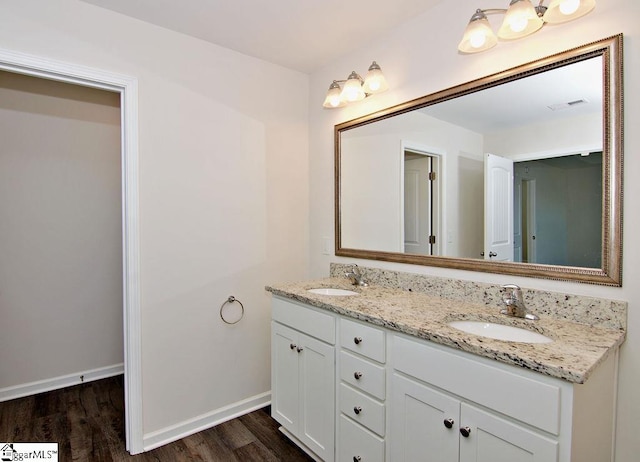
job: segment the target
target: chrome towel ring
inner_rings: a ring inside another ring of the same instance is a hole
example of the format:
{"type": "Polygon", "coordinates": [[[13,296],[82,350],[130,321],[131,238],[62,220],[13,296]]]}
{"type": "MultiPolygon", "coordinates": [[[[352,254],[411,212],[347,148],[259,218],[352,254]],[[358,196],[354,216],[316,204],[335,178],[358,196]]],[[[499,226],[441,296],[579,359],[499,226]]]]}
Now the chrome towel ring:
{"type": "Polygon", "coordinates": [[[237,299],[233,296],[229,296],[227,300],[221,305],[220,310],[220,316],[223,322],[230,325],[238,323],[243,317],[244,315],[244,307],[242,303],[237,299]],[[240,305],[241,309],[241,313],[240,317],[236,320],[231,322],[224,318],[223,311],[226,304],[231,304],[235,302],[236,302],[240,305]]]}

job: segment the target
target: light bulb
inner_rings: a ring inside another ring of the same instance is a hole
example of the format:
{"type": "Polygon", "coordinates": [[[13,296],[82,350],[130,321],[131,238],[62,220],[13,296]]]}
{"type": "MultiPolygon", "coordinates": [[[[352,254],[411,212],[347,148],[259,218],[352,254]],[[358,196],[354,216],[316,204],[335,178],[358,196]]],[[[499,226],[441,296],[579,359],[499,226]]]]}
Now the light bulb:
{"type": "Polygon", "coordinates": [[[558,24],[570,21],[576,19],[585,15],[594,9],[595,5],[595,0],[552,0],[543,17],[544,21],[553,24],[558,24]]]}
{"type": "Polygon", "coordinates": [[[470,34],[469,41],[470,45],[474,48],[481,48],[486,42],[486,35],[480,31],[475,31],[474,33],[470,34]]]}
{"type": "Polygon", "coordinates": [[[340,104],[340,96],[339,94],[335,94],[330,96],[328,101],[331,107],[338,107],[340,104]]]}
{"type": "Polygon", "coordinates": [[[329,108],[335,108],[340,107],[345,105],[347,103],[341,99],[341,89],[338,83],[334,81],[329,88],[324,102],[322,107],[329,108]]]}
{"type": "Polygon", "coordinates": [[[349,75],[346,81],[343,88],[341,95],[341,99],[348,102],[352,102],[359,101],[365,98],[365,92],[362,87],[362,80],[360,76],[354,71],[349,75]]]}
{"type": "Polygon", "coordinates": [[[528,19],[522,16],[518,16],[520,17],[515,17],[511,18],[511,20],[509,24],[511,30],[515,32],[520,32],[524,30],[527,25],[528,19]]]}
{"type": "Polygon", "coordinates": [[[379,65],[374,61],[369,68],[363,84],[363,89],[366,94],[373,94],[382,92],[388,90],[388,85],[379,65]]]}
{"type": "Polygon", "coordinates": [[[508,40],[513,39],[517,39],[526,36],[535,32],[541,28],[543,24],[542,20],[538,15],[530,0],[511,0],[511,3],[506,13],[502,24],[498,32],[498,37],[508,40]]]}
{"type": "Polygon", "coordinates": [[[353,102],[358,100],[359,91],[351,86],[347,87],[345,87],[344,94],[345,99],[350,102],[353,102]]]}
{"type": "Polygon", "coordinates": [[[580,0],[564,0],[566,1],[561,2],[559,8],[561,13],[565,15],[569,15],[575,13],[580,5],[580,0]]]}
{"type": "Polygon", "coordinates": [[[471,19],[465,30],[463,37],[458,46],[458,50],[463,53],[477,53],[491,48],[496,45],[497,39],[487,20],[485,13],[481,10],[478,9],[471,19]]]}

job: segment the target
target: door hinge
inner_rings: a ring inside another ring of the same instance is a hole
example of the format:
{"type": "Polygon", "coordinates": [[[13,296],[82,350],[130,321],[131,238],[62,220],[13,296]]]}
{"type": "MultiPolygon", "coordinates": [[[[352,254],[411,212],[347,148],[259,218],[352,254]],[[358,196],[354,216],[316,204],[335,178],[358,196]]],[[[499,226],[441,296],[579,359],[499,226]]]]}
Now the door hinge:
{"type": "Polygon", "coordinates": [[[435,244],[436,242],[436,236],[434,235],[430,235],[428,239],[429,239],[429,244],[435,244]]]}
{"type": "Polygon", "coordinates": [[[428,176],[428,180],[431,181],[435,181],[436,179],[436,172],[429,172],[428,176]]]}

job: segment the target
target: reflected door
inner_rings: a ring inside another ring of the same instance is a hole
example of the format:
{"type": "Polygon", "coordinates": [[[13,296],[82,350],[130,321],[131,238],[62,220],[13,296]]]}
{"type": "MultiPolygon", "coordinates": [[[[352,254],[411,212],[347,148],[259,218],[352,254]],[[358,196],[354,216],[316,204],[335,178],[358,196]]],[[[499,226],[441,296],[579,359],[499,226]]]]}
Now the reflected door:
{"type": "Polygon", "coordinates": [[[491,154],[485,154],[485,235],[484,256],[485,260],[500,261],[514,261],[514,237],[513,176],[513,160],[491,154]]]}
{"type": "Polygon", "coordinates": [[[435,242],[435,235],[433,231],[433,162],[430,156],[405,151],[404,156],[404,249],[406,253],[433,255],[433,246],[435,242]]]}

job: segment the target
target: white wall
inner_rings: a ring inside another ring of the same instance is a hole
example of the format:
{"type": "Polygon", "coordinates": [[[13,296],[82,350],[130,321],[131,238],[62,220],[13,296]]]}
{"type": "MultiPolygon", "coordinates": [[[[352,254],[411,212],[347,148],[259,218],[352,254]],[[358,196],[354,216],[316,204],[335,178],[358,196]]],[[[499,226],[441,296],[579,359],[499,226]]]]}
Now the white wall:
{"type": "Polygon", "coordinates": [[[78,379],[88,371],[114,366],[121,371],[123,359],[122,298],[122,253],[120,135],[120,95],[114,93],[4,72],[0,73],[0,256],[0,315],[6,327],[0,337],[0,364],[8,373],[0,374],[0,390],[4,388],[9,399],[25,392],[19,386],[75,374],[78,379]]]}
{"type": "Polygon", "coordinates": [[[401,163],[403,159],[399,139],[386,133],[379,136],[365,136],[354,130],[347,132],[341,143],[341,176],[355,179],[348,184],[344,184],[341,190],[341,208],[343,216],[351,218],[342,221],[342,245],[346,248],[362,248],[381,251],[396,252],[402,251],[404,240],[401,221],[404,216],[401,212],[401,163]]]}
{"type": "Polygon", "coordinates": [[[145,437],[154,431],[170,435],[174,426],[270,390],[269,341],[270,298],[264,290],[265,283],[306,277],[304,257],[308,252],[308,76],[74,0],[30,0],[0,2],[0,48],[8,49],[134,76],[139,84],[140,231],[143,415],[145,437]],[[227,326],[219,319],[219,307],[232,294],[242,301],[247,314],[236,326],[227,326]]]}
{"type": "Polygon", "coordinates": [[[629,301],[628,337],[621,351],[619,397],[617,421],[617,462],[634,462],[640,450],[640,440],[634,436],[637,418],[640,413],[640,397],[636,391],[640,378],[640,287],[637,283],[640,278],[640,242],[632,237],[640,233],[640,183],[633,178],[640,170],[640,132],[631,128],[640,125],[640,88],[633,83],[640,80],[640,3],[633,0],[598,1],[595,11],[578,21],[561,26],[547,27],[531,37],[518,41],[500,44],[490,52],[469,56],[458,55],[456,48],[469,17],[479,5],[476,0],[461,0],[456,2],[443,1],[427,14],[419,16],[355,53],[348,55],[311,75],[310,102],[310,189],[311,196],[310,272],[312,277],[326,276],[330,261],[354,261],[321,254],[321,237],[333,236],[333,145],[332,126],[368,113],[570,48],[622,32],[625,36],[625,124],[629,129],[625,133],[625,195],[623,288],[617,288],[481,273],[370,261],[357,262],[364,265],[493,283],[512,282],[526,287],[596,296],[629,301]],[[332,80],[346,75],[354,68],[363,72],[373,59],[380,64],[390,84],[390,91],[340,109],[328,110],[321,107],[327,87],[332,80]]]}

